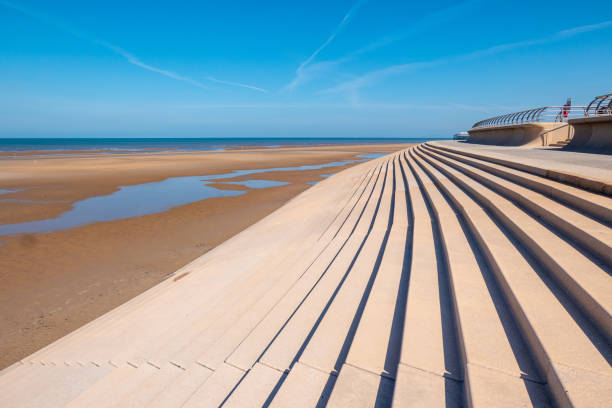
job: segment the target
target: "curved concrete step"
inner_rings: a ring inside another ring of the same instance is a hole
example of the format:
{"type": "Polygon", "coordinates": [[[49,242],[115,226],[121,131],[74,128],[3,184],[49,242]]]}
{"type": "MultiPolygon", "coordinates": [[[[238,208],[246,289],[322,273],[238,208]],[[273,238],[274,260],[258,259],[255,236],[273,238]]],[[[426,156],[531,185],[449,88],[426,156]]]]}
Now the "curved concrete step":
{"type": "MultiPolygon", "coordinates": [[[[246,375],[234,389],[222,405],[223,407],[234,408],[257,408],[267,406],[275,393],[275,389],[280,380],[287,375],[283,372],[261,364],[257,363],[246,375]]],[[[199,404],[196,406],[203,406],[199,404]]]]}
{"type": "Polygon", "coordinates": [[[353,233],[348,239],[330,265],[325,266],[325,271],[321,279],[285,325],[260,359],[263,363],[279,370],[288,370],[303,350],[304,342],[311,336],[318,321],[333,299],[333,297],[346,278],[348,270],[374,221],[379,201],[387,174],[387,168],[377,181],[371,197],[367,204],[353,233]]]}
{"type": "MultiPolygon", "coordinates": [[[[576,244],[587,251],[607,265],[612,265],[612,229],[605,223],[584,215],[582,211],[569,207],[541,194],[514,182],[509,181],[454,159],[428,148],[418,150],[422,152],[428,154],[440,161],[451,166],[475,179],[499,193],[508,199],[518,204],[559,230],[576,244]]],[[[612,207],[612,198],[609,203],[612,207]]]]}
{"type": "Polygon", "coordinates": [[[380,193],[375,215],[363,242],[354,254],[354,258],[346,271],[346,277],[339,286],[331,299],[299,359],[302,363],[327,372],[338,372],[342,363],[345,359],[355,337],[356,330],[359,325],[374,284],[380,270],[381,262],[390,231],[390,226],[393,220],[393,203],[395,195],[394,186],[394,167],[391,162],[388,167],[383,189],[380,193]]]}
{"type": "Polygon", "coordinates": [[[591,383],[600,384],[612,383],[612,369],[610,365],[610,345],[595,333],[562,291],[546,278],[545,274],[529,259],[495,223],[483,209],[453,183],[421,159],[420,163],[434,178],[438,186],[442,189],[465,219],[492,268],[534,356],[556,402],[560,406],[604,406],[612,397],[612,388],[601,389],[599,393],[588,392],[591,383]]]}
{"type": "MultiPolygon", "coordinates": [[[[510,201],[492,191],[446,164],[445,160],[434,154],[430,153],[422,156],[426,161],[439,170],[475,197],[479,203],[493,213],[500,222],[531,252],[532,256],[548,269],[557,281],[580,305],[584,313],[588,315],[599,327],[608,338],[612,342],[612,281],[610,277],[610,269],[603,265],[598,265],[557,234],[551,230],[510,201]]],[[[567,218],[572,218],[568,213],[567,218]]]]}
{"type": "Polygon", "coordinates": [[[557,200],[578,209],[585,214],[608,223],[612,223],[612,197],[585,190],[581,188],[550,179],[544,176],[545,170],[541,169],[537,172],[528,172],[501,164],[493,163],[482,158],[478,158],[431,143],[427,143],[422,146],[454,160],[462,162],[496,176],[503,178],[557,200]]]}
{"type": "Polygon", "coordinates": [[[412,241],[412,227],[409,222],[407,199],[408,191],[406,187],[399,158],[394,163],[393,181],[394,185],[387,240],[384,244],[384,252],[378,260],[378,271],[375,277],[353,340],[346,358],[347,363],[373,373],[394,378],[399,352],[408,280],[409,257],[410,245],[412,241]],[[374,337],[371,333],[378,333],[374,337]]]}
{"type": "Polygon", "coordinates": [[[420,187],[403,154],[402,159],[402,173],[409,192],[411,216],[413,228],[410,244],[411,248],[408,290],[403,328],[401,348],[393,396],[393,407],[424,406],[457,407],[462,406],[463,399],[462,384],[462,376],[453,307],[450,298],[450,290],[435,216],[431,214],[420,187]]]}
{"type": "Polygon", "coordinates": [[[553,169],[544,167],[538,160],[522,160],[504,155],[500,155],[496,153],[490,153],[486,154],[475,149],[470,149],[469,145],[460,148],[454,147],[450,147],[442,143],[434,142],[427,142],[428,145],[455,153],[485,161],[502,165],[517,170],[575,186],[581,189],[610,196],[612,193],[612,181],[608,179],[599,179],[588,174],[574,173],[556,168],[553,169]],[[530,165],[524,162],[529,161],[530,165]]]}
{"type": "Polygon", "coordinates": [[[435,184],[439,175],[411,153],[408,161],[415,175],[419,180],[434,212],[439,226],[454,303],[460,343],[464,378],[465,397],[469,406],[486,406],[496,402],[501,405],[518,406],[527,404],[534,399],[545,404],[547,399],[540,375],[533,364],[527,348],[514,328],[515,324],[502,299],[500,291],[496,286],[488,269],[471,237],[464,228],[454,209],[446,200],[435,184]]]}
{"type": "Polygon", "coordinates": [[[295,312],[319,283],[329,266],[356,231],[358,223],[363,219],[363,214],[372,197],[374,187],[381,174],[377,174],[371,181],[368,191],[359,198],[359,202],[354,208],[346,222],[343,222],[338,234],[322,254],[310,265],[304,275],[278,303],[274,306],[248,335],[241,341],[227,358],[228,362],[245,370],[253,366],[258,359],[268,348],[289,321],[295,312]]]}
{"type": "MultiPolygon", "coordinates": [[[[356,246],[370,232],[375,229],[375,220],[380,220],[379,213],[383,199],[384,191],[392,190],[389,166],[388,164],[383,177],[376,185],[378,200],[371,200],[365,209],[368,216],[365,217],[366,222],[360,223],[361,231],[352,236],[353,242],[342,248],[337,259],[333,261],[321,282],[321,286],[317,286],[312,293],[300,307],[260,360],[263,364],[255,364],[280,373],[289,370],[298,359],[302,361],[304,354],[308,360],[308,351],[312,344],[317,345],[317,334],[338,328],[334,326],[326,327],[327,318],[333,314],[328,314],[330,309],[342,303],[342,299],[353,300],[355,292],[359,293],[360,289],[356,288],[350,291],[351,283],[358,284],[359,280],[355,280],[356,274],[350,274],[347,279],[347,271],[342,278],[333,270],[342,271],[350,270],[351,266],[345,264],[346,260],[354,259],[359,250],[356,246]],[[317,301],[330,298],[327,304],[317,301]],[[310,319],[310,323],[305,325],[303,319],[310,319]],[[335,287],[334,293],[330,296],[329,291],[335,287]],[[310,328],[310,333],[306,333],[304,328],[310,328]],[[313,312],[324,306],[321,312],[313,312]],[[345,294],[348,287],[348,296],[339,294],[345,294]],[[324,283],[326,277],[332,278],[324,283]],[[322,299],[316,294],[323,294],[322,299]],[[311,320],[316,317],[316,321],[311,320]]],[[[328,370],[332,369],[336,359],[333,351],[335,347],[325,347],[329,344],[324,344],[322,349],[313,349],[327,351],[322,357],[315,354],[314,358],[315,364],[331,366],[328,370]]],[[[238,385],[236,392],[240,395],[246,393],[242,387],[251,387],[247,383],[238,385]]],[[[279,377],[274,387],[282,389],[284,378],[279,377]]],[[[315,395],[323,390],[309,390],[304,395],[315,395]]],[[[273,388],[268,383],[267,392],[271,395],[273,388]]],[[[336,320],[332,323],[342,325],[343,321],[336,320]]],[[[335,309],[343,312],[343,309],[335,309]]],[[[230,398],[234,398],[233,392],[230,398]]],[[[269,395],[270,399],[275,396],[269,395]]],[[[341,340],[341,336],[336,339],[341,340]]]]}

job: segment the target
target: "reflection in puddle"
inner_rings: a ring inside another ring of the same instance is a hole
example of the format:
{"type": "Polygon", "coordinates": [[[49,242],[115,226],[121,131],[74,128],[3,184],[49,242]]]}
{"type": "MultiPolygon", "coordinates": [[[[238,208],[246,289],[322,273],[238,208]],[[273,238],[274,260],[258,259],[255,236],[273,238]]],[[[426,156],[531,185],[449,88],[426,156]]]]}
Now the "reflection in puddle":
{"type": "Polygon", "coordinates": [[[381,157],[388,155],[388,153],[372,153],[370,154],[361,154],[356,157],[358,157],[370,159],[373,159],[381,157]]]}
{"type": "Polygon", "coordinates": [[[0,225],[0,235],[5,235],[19,233],[45,232],[71,228],[90,223],[127,218],[165,211],[173,207],[213,197],[231,196],[242,195],[244,191],[223,190],[211,187],[202,182],[199,176],[169,178],[163,181],[130,186],[123,186],[116,192],[109,195],[93,197],[75,203],[72,209],[56,218],[15,224],[0,225]]]}
{"type": "MultiPolygon", "coordinates": [[[[215,188],[207,185],[220,180],[267,172],[316,170],[322,168],[342,166],[352,163],[365,161],[369,158],[361,158],[356,160],[350,160],[326,163],[317,165],[310,165],[249,170],[239,170],[223,174],[200,176],[174,177],[162,181],[130,186],[121,186],[118,191],[108,195],[89,198],[75,203],[70,211],[64,212],[57,218],[13,224],[0,225],[0,235],[23,233],[46,232],[67,229],[86,224],[128,218],[162,212],[174,207],[210,198],[218,197],[239,196],[247,191],[226,190],[215,188]]],[[[284,182],[264,180],[249,180],[224,183],[239,184],[251,188],[264,188],[289,184],[284,182]]],[[[0,190],[0,193],[13,192],[9,190],[0,190]]]]}
{"type": "Polygon", "coordinates": [[[55,201],[43,201],[27,199],[0,199],[0,203],[18,203],[39,204],[50,204],[65,203],[68,202],[63,200],[55,201]]]}
{"type": "MultiPolygon", "coordinates": [[[[327,178],[335,174],[336,173],[333,173],[329,174],[321,174],[317,176],[324,178],[327,178]]],[[[318,184],[317,183],[322,180],[317,180],[313,181],[306,183],[312,185],[318,184]]]]}
{"type": "Polygon", "coordinates": [[[13,189],[14,190],[6,189],[0,189],[0,195],[5,194],[16,192],[19,190],[13,189]]]}
{"type": "Polygon", "coordinates": [[[270,168],[250,170],[237,170],[230,173],[215,175],[202,176],[201,179],[207,181],[238,177],[248,175],[268,172],[287,171],[300,171],[315,170],[323,168],[332,167],[344,166],[351,163],[367,161],[367,157],[355,160],[349,160],[313,165],[308,165],[289,167],[270,168]]]}
{"type": "Polygon", "coordinates": [[[289,184],[288,182],[283,182],[268,180],[244,180],[246,181],[224,182],[224,184],[232,184],[245,186],[249,188],[258,189],[272,187],[281,186],[289,184]]]}

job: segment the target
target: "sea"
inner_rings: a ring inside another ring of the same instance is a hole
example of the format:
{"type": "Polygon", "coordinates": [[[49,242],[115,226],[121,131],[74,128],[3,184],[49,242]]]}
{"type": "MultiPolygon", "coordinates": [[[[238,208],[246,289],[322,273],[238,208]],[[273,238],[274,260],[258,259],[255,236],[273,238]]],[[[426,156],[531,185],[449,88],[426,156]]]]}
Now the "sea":
{"type": "Polygon", "coordinates": [[[264,148],[270,148],[286,146],[333,145],[361,144],[396,143],[419,143],[434,140],[444,140],[435,138],[341,138],[313,137],[311,138],[0,138],[0,152],[15,152],[34,151],[53,152],[82,151],[99,151],[103,153],[185,151],[207,151],[224,150],[244,146],[252,146],[264,148]]]}

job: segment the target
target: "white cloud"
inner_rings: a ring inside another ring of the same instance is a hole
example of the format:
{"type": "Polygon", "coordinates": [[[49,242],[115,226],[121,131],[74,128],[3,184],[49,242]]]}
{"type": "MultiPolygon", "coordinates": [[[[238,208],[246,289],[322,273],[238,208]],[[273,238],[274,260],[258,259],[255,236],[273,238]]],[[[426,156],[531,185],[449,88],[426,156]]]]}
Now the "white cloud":
{"type": "Polygon", "coordinates": [[[270,92],[266,89],[261,88],[254,86],[246,84],[228,81],[216,79],[216,78],[209,76],[205,78],[205,79],[212,82],[222,84],[239,87],[241,87],[265,93],[269,93],[270,92]]]}
{"type": "Polygon", "coordinates": [[[347,14],[339,25],[326,42],[298,67],[295,78],[284,88],[288,90],[292,90],[317,78],[330,75],[328,74],[343,64],[360,56],[396,42],[400,41],[427,31],[434,27],[442,25],[451,20],[456,19],[470,11],[482,2],[482,0],[469,0],[434,12],[422,18],[410,27],[402,32],[384,36],[373,41],[361,48],[335,60],[329,60],[313,64],[310,63],[319,53],[324,48],[334,39],[340,30],[356,10],[362,4],[356,3],[347,14]]]}
{"type": "MultiPolygon", "coordinates": [[[[164,69],[145,63],[133,55],[119,47],[105,41],[92,37],[73,27],[58,20],[39,12],[9,1],[4,0],[0,0],[0,5],[10,8],[43,23],[62,31],[89,42],[103,47],[124,58],[128,63],[149,71],[154,72],[172,79],[184,82],[203,89],[209,88],[202,82],[169,70],[164,69]]],[[[209,76],[206,80],[215,83],[245,88],[261,92],[268,92],[267,90],[253,86],[240,83],[220,80],[209,76]]]]}
{"type": "Polygon", "coordinates": [[[351,7],[326,41],[322,44],[305,60],[300,64],[296,71],[296,76],[290,83],[285,86],[284,90],[292,90],[306,81],[306,78],[310,77],[311,73],[315,71],[321,67],[318,67],[314,70],[307,70],[307,68],[317,56],[322,51],[331,43],[347,24],[356,12],[367,0],[359,0],[351,7]]]}
{"type": "Polygon", "coordinates": [[[536,39],[498,45],[484,49],[475,51],[461,55],[452,57],[446,57],[424,62],[417,62],[390,66],[380,69],[374,70],[355,78],[341,83],[333,87],[320,91],[322,93],[346,93],[350,98],[355,99],[356,92],[360,89],[364,87],[370,86],[390,76],[412,72],[422,69],[452,63],[458,63],[476,59],[512,50],[540,44],[544,44],[558,41],[584,33],[599,30],[612,26],[612,21],[606,21],[601,23],[589,25],[580,26],[558,32],[553,35],[536,39]]]}

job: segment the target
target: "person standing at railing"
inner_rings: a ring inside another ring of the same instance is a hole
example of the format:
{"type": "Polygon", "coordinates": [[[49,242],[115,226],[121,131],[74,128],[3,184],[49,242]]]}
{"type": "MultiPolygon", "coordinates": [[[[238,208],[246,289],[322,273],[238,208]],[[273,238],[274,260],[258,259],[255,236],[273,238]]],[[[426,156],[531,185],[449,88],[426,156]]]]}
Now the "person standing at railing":
{"type": "Polygon", "coordinates": [[[567,98],[567,100],[565,104],[563,105],[562,110],[560,116],[560,121],[563,122],[567,119],[571,110],[571,106],[572,102],[571,98],[567,98]]]}

